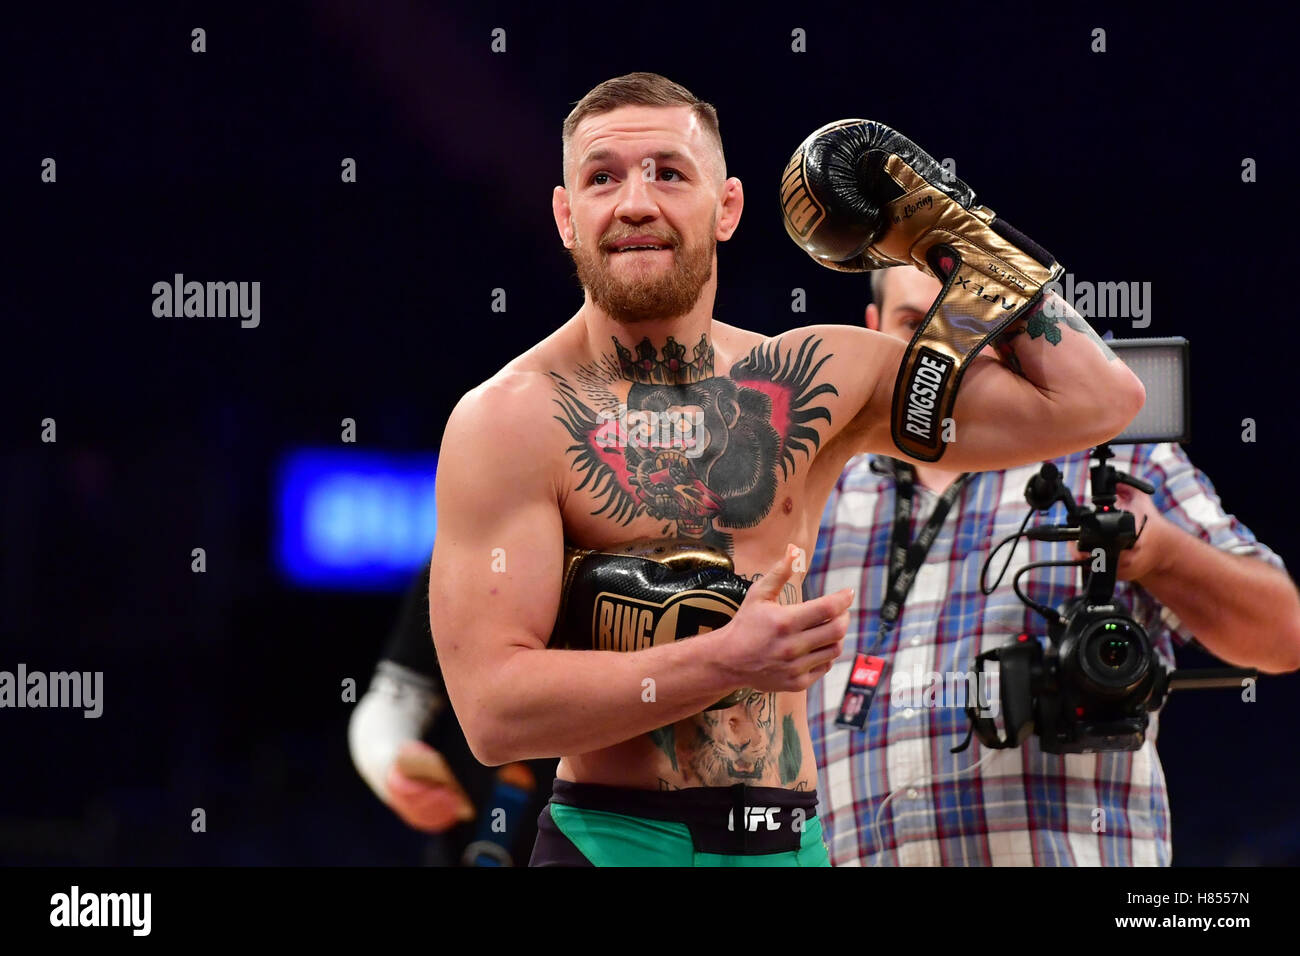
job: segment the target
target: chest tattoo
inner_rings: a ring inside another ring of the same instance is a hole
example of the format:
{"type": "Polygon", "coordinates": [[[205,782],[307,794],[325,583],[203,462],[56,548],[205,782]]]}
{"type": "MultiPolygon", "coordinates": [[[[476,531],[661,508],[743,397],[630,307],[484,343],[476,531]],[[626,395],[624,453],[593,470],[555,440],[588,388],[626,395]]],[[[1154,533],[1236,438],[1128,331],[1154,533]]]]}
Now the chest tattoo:
{"type": "Polygon", "coordinates": [[[714,375],[714,349],[703,335],[690,352],[670,336],[660,350],[645,337],[633,352],[614,338],[614,352],[568,377],[552,371],[558,420],[573,440],[566,450],[582,479],[576,490],[588,489],[599,505],[592,513],[626,525],[644,514],[664,522],[663,535],[691,538],[731,553],[731,530],[755,527],[771,512],[780,481],[789,479],[820,447],[815,421],[832,422],[828,408],[817,400],[839,392],[818,376],[830,353],[818,355],[822,339],[809,335],[796,345],[772,341],[755,347],[724,375],[714,375]]]}

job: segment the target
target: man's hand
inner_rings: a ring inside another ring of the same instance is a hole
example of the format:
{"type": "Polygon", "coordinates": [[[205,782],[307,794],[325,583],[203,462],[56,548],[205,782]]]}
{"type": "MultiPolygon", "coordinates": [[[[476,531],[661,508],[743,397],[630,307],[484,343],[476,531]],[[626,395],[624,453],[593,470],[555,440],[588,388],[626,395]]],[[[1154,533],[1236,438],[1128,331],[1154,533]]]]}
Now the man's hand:
{"type": "MultiPolygon", "coordinates": [[[[1134,547],[1121,551],[1116,572],[1118,580],[1140,582],[1146,577],[1167,567],[1173,550],[1177,545],[1176,537],[1169,533],[1179,530],[1157,510],[1150,496],[1128,485],[1117,485],[1117,507],[1135,514],[1135,527],[1140,531],[1134,547]]],[[[1086,552],[1078,551],[1079,558],[1090,557],[1086,552]]]]}
{"type": "Polygon", "coordinates": [[[1252,555],[1235,554],[1216,547],[1157,511],[1151,496],[1122,485],[1117,488],[1117,506],[1133,513],[1141,533],[1135,547],[1121,552],[1116,574],[1119,579],[1138,582],[1158,604],[1163,605],[1179,619],[1179,631],[1225,662],[1240,667],[1254,667],[1265,673],[1284,673],[1300,669],[1300,595],[1287,573],[1252,555]]]}
{"type": "Polygon", "coordinates": [[[722,658],[720,665],[734,672],[736,684],[751,687],[759,691],[802,692],[827,672],[840,654],[849,621],[848,609],[853,599],[853,589],[846,589],[809,601],[791,605],[778,604],[783,587],[790,579],[799,549],[790,544],[780,562],[751,586],[736,616],[716,633],[722,658]]]}
{"type": "Polygon", "coordinates": [[[441,833],[461,822],[472,820],[475,815],[474,808],[442,755],[421,741],[411,740],[403,744],[388,774],[386,782],[392,808],[402,820],[415,829],[430,833],[441,833]]]}

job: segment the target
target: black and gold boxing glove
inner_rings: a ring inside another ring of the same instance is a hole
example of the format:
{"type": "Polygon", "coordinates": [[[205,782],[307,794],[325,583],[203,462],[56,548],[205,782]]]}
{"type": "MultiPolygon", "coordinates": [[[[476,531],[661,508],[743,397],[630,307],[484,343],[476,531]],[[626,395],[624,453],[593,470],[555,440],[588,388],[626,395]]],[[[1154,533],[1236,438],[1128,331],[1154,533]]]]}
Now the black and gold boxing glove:
{"type": "Polygon", "coordinates": [[[791,238],[820,264],[839,271],[861,272],[907,264],[937,277],[944,286],[907,347],[896,382],[891,420],[892,437],[898,449],[920,461],[938,461],[945,451],[941,422],[952,414],[959,382],[974,356],[1014,322],[1039,307],[1045,289],[1065,272],[1052,255],[975,200],[975,193],[910,140],[881,123],[853,118],[829,124],[812,133],[792,156],[783,176],[781,194],[785,227],[791,238]]]}
{"type": "MultiPolygon", "coordinates": [[[[684,639],[722,627],[735,617],[750,583],[735,574],[731,558],[723,552],[686,539],[640,539],[617,548],[600,550],[566,547],[560,611],[548,646],[568,649],[635,651],[684,639]]],[[[752,691],[742,687],[707,709],[711,710],[734,706],[752,691]]]]}

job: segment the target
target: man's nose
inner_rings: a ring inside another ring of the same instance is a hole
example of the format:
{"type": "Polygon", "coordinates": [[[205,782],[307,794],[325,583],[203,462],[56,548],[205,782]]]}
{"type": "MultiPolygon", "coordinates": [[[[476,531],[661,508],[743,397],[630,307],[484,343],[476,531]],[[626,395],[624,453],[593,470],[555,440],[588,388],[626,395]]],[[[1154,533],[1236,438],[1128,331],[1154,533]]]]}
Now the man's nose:
{"type": "Polygon", "coordinates": [[[615,215],[622,220],[640,223],[654,218],[660,213],[650,188],[652,184],[644,180],[641,173],[637,172],[626,180],[620,194],[619,201],[615,210],[615,215]]]}

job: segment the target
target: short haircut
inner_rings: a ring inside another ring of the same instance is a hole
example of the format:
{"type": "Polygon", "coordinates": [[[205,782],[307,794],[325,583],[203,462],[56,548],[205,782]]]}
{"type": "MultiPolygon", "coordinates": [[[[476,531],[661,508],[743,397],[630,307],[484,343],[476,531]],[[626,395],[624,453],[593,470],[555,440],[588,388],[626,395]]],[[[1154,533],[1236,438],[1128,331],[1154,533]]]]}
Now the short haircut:
{"type": "Polygon", "coordinates": [[[658,74],[646,72],[635,72],[607,80],[596,86],[577,102],[564,121],[562,135],[562,151],[563,173],[567,177],[570,143],[578,125],[586,118],[631,105],[662,107],[688,106],[716,145],[720,167],[720,180],[726,176],[725,160],[716,109],[713,105],[701,100],[684,87],[658,74]]]}
{"type": "Polygon", "coordinates": [[[889,268],[880,268],[870,272],[869,276],[870,280],[870,288],[872,300],[879,310],[883,310],[884,281],[889,268]]]}

